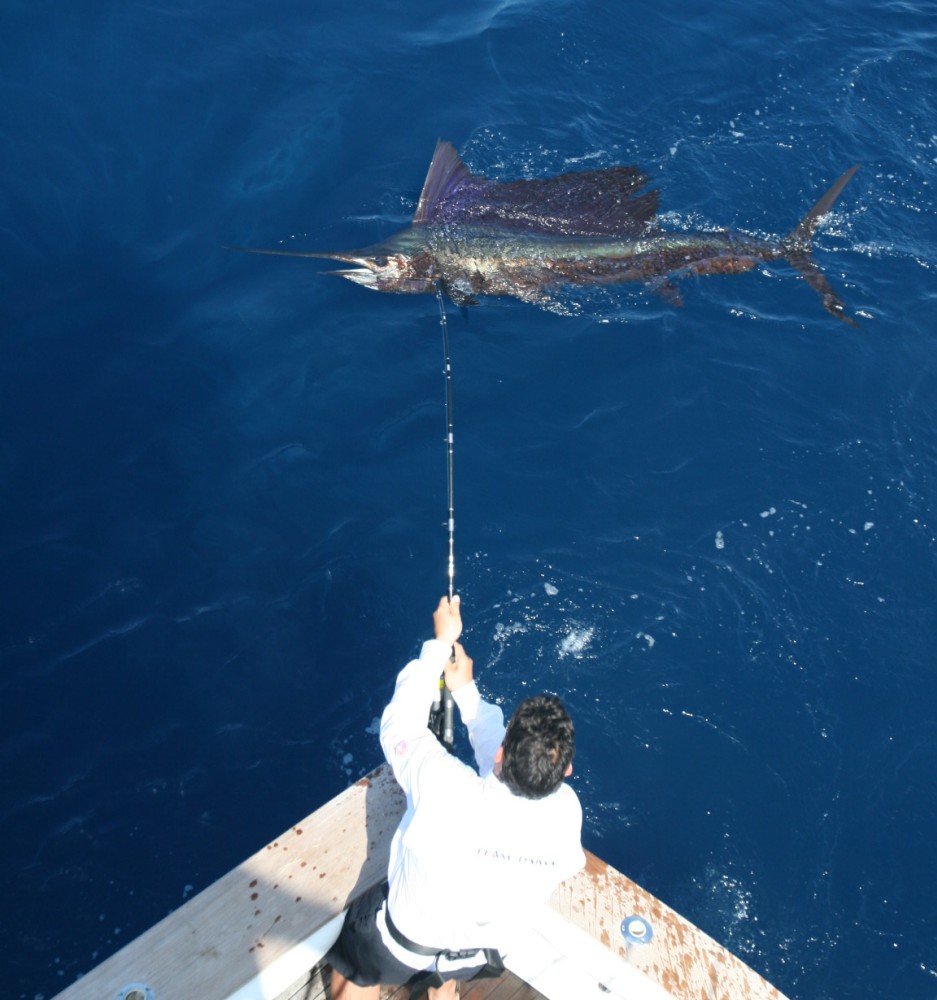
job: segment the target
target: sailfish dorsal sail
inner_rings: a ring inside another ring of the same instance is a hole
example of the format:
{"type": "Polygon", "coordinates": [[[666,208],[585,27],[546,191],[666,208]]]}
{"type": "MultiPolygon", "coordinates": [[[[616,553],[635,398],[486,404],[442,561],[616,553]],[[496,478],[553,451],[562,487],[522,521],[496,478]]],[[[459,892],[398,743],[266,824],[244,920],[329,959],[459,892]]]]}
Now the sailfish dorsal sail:
{"type": "Polygon", "coordinates": [[[447,142],[438,142],[413,219],[414,224],[474,223],[521,231],[576,237],[627,236],[645,233],[654,225],[660,193],[656,190],[643,190],[650,177],[636,166],[621,166],[594,171],[571,172],[549,178],[498,182],[470,172],[453,146],[447,142]]]}

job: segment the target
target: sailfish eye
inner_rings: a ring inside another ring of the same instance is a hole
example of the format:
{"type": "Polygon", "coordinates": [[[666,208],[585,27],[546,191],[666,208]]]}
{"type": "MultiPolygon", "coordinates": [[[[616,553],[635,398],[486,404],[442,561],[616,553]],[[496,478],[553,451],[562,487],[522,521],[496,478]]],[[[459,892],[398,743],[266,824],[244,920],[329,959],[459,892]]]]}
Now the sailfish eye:
{"type": "Polygon", "coordinates": [[[389,259],[385,256],[375,256],[372,260],[373,264],[377,267],[382,268],[386,267],[389,259]]]}

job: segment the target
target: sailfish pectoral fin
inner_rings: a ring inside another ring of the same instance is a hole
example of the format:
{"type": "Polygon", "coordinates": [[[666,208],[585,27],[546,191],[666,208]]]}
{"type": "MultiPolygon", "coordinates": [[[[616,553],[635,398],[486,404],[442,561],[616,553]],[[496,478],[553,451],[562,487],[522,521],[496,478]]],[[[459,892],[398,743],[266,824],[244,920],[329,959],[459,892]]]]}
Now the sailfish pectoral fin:
{"type": "Polygon", "coordinates": [[[667,278],[663,278],[649,283],[650,290],[658,295],[665,303],[673,308],[683,308],[684,302],[682,294],[679,288],[675,282],[667,278]]]}
{"type": "Polygon", "coordinates": [[[831,209],[845,187],[859,169],[858,163],[845,172],[840,177],[816,203],[796,228],[782,243],[783,254],[788,263],[797,270],[808,284],[820,295],[824,309],[840,320],[854,327],[858,327],[858,323],[846,311],[846,306],[833,289],[819,267],[812,258],[812,239],[819,222],[831,209]]]}

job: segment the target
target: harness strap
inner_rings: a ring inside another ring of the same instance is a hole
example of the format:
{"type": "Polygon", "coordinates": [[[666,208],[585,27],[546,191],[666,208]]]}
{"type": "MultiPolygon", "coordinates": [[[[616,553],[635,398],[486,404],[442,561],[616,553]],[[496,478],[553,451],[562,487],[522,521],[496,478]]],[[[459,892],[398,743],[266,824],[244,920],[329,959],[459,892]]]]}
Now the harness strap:
{"type": "Polygon", "coordinates": [[[457,961],[471,958],[481,953],[485,954],[486,960],[493,950],[480,947],[458,950],[428,947],[412,940],[401,932],[393,921],[389,912],[389,907],[385,906],[385,920],[388,931],[393,939],[404,948],[416,954],[428,957],[443,957],[449,961],[457,961]]]}
{"type": "Polygon", "coordinates": [[[392,938],[400,945],[413,953],[429,957],[437,955],[440,950],[424,946],[410,939],[399,930],[393,921],[388,908],[385,903],[385,922],[388,930],[392,938]]]}

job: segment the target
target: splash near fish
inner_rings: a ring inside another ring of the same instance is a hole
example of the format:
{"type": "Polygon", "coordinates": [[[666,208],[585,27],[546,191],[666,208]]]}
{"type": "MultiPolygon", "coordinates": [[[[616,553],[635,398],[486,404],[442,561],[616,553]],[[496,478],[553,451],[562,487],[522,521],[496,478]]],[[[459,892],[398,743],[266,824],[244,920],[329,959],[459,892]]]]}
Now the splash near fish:
{"type": "Polygon", "coordinates": [[[331,272],[377,292],[435,294],[439,284],[456,305],[474,305],[480,296],[509,296],[531,303],[543,303],[566,286],[595,287],[631,282],[646,283],[673,305],[683,305],[676,282],[687,275],[739,274],[764,263],[784,262],[793,267],[820,296],[823,308],[842,322],[857,325],[812,257],[812,240],[819,222],[830,210],[860,166],[851,166],[823,195],[788,236],[775,242],[727,232],[665,231],[657,223],[659,191],[647,188],[651,178],[636,166],[619,166],[540,179],[499,182],[470,172],[451,143],[438,142],[411,224],[405,229],[365,249],[325,253],[255,250],[249,252],[330,259],[354,266],[331,272]]]}

